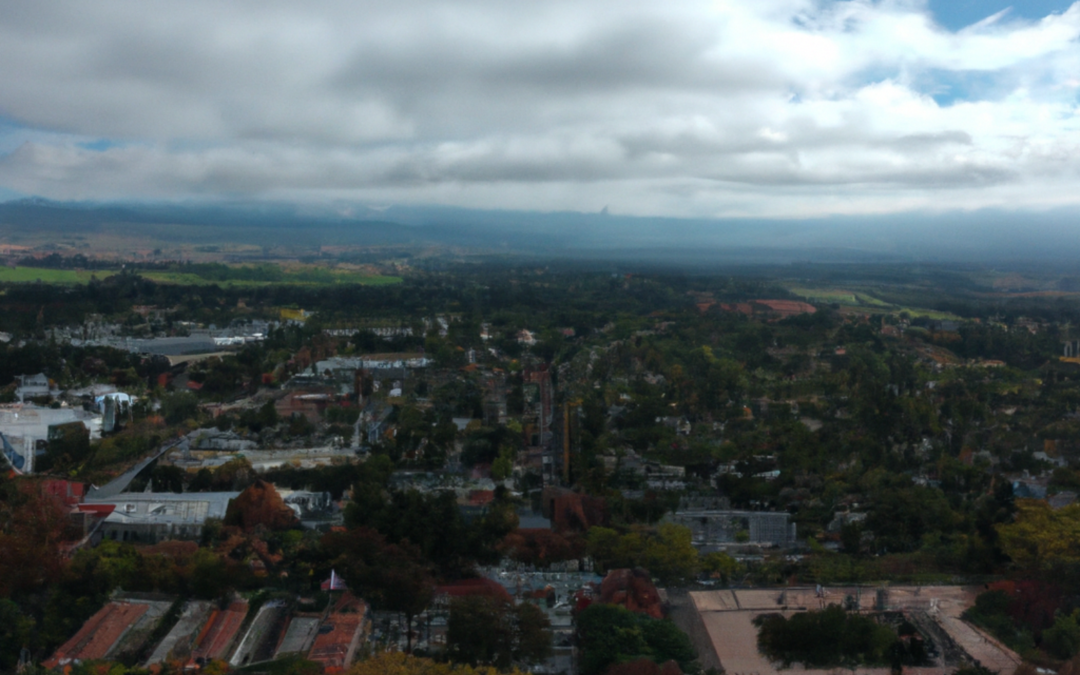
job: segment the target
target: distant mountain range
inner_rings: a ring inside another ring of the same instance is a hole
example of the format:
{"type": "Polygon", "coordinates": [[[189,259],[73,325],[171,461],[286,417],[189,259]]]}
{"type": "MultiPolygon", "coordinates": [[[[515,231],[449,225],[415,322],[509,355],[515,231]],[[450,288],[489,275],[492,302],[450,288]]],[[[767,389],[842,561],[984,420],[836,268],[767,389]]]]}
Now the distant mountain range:
{"type": "Polygon", "coordinates": [[[394,206],[384,209],[338,204],[323,208],[284,204],[237,203],[223,204],[106,204],[26,199],[0,203],[0,235],[22,233],[91,234],[105,231],[143,233],[163,241],[263,243],[309,247],[328,245],[375,246],[450,246],[481,253],[510,254],[523,257],[610,260],[701,265],[873,262],[990,262],[1043,261],[1068,266],[1080,259],[1080,212],[1074,209],[1034,213],[991,211],[788,220],[651,218],[611,215],[606,213],[489,211],[427,206],[394,206]]]}

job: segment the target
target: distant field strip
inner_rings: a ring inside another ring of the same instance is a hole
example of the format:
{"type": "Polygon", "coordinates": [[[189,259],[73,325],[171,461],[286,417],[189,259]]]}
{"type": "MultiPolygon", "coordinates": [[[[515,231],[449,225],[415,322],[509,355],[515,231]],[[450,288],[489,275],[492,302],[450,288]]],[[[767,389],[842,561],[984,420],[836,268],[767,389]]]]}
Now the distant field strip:
{"type": "Polygon", "coordinates": [[[840,289],[816,289],[801,287],[790,287],[789,291],[811,301],[826,302],[831,302],[854,305],[858,303],[857,294],[851,291],[840,289]]]}
{"type": "Polygon", "coordinates": [[[87,283],[95,275],[99,280],[116,273],[116,270],[77,270],[55,269],[24,267],[6,267],[0,267],[0,283],[32,283],[39,282],[55,284],[74,284],[87,283]]]}
{"type": "Polygon", "coordinates": [[[812,301],[838,303],[844,305],[882,307],[885,308],[893,306],[867,293],[841,289],[818,289],[802,287],[792,287],[788,289],[793,293],[812,301]]]}
{"type": "Polygon", "coordinates": [[[792,286],[787,289],[792,293],[812,302],[834,303],[847,307],[858,307],[870,312],[879,311],[896,312],[905,311],[913,317],[922,317],[934,320],[958,320],[957,316],[948,312],[890,303],[868,293],[844,289],[828,288],[812,288],[801,286],[792,286]]]}
{"type": "MultiPolygon", "coordinates": [[[[214,284],[225,287],[257,287],[275,285],[327,286],[332,285],[388,285],[401,283],[403,278],[396,276],[385,276],[327,270],[322,274],[284,272],[280,278],[271,280],[213,279],[190,273],[167,271],[152,271],[136,270],[138,275],[159,283],[183,285],[209,285],[214,284]]],[[[86,284],[93,278],[102,279],[116,274],[119,270],[77,270],[22,267],[0,267],[0,283],[86,284]]]]}
{"type": "Polygon", "coordinates": [[[140,276],[160,283],[184,285],[209,285],[214,284],[226,287],[257,287],[275,285],[322,286],[337,285],[389,285],[403,282],[402,278],[397,276],[368,275],[345,272],[332,272],[313,278],[309,275],[284,273],[280,279],[268,280],[224,279],[207,278],[197,274],[166,271],[139,271],[140,276]]]}

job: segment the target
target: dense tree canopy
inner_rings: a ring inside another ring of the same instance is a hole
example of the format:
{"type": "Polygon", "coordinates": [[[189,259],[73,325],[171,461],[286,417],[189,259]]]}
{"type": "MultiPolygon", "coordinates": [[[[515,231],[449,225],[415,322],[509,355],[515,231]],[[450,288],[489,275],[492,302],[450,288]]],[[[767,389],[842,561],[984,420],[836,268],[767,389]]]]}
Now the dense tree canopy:
{"type": "Polygon", "coordinates": [[[646,658],[658,664],[673,660],[677,662],[684,671],[690,670],[696,655],[688,637],[667,619],[653,619],[641,614],[637,614],[619,606],[594,603],[581,612],[577,618],[577,635],[582,652],[581,671],[585,675],[599,675],[611,664],[632,661],[641,658],[646,658]]]}

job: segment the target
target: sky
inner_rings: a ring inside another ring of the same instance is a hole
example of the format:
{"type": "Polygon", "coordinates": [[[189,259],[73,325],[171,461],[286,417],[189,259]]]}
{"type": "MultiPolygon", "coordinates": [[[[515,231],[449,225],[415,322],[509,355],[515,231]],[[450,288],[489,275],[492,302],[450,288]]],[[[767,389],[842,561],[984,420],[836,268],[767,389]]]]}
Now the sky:
{"type": "Polygon", "coordinates": [[[1080,203],[1080,2],[1032,0],[1012,5],[994,0],[684,0],[548,0],[540,3],[487,0],[368,2],[363,0],[186,2],[7,0],[0,4],[0,200],[26,196],[87,201],[280,201],[348,209],[350,205],[434,204],[489,209],[601,212],[650,216],[798,218],[987,209],[1043,212],[1080,203]]]}

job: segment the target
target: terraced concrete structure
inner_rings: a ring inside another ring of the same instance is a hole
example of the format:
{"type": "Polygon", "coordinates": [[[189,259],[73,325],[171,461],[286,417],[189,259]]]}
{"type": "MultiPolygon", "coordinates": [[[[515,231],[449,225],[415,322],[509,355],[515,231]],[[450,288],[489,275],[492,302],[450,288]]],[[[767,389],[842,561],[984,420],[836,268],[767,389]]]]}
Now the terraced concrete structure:
{"type": "Polygon", "coordinates": [[[281,601],[271,601],[262,606],[252,621],[229,661],[230,665],[234,667],[269,660],[276,645],[276,639],[282,623],[280,619],[287,610],[286,604],[281,601]]]}
{"type": "Polygon", "coordinates": [[[213,609],[209,619],[196,639],[189,662],[190,665],[200,665],[211,660],[225,660],[229,655],[248,610],[248,604],[246,600],[234,600],[225,610],[213,609]]]}
{"type": "Polygon", "coordinates": [[[160,664],[171,658],[186,658],[190,653],[191,646],[210,615],[213,605],[208,601],[188,601],[185,606],[179,619],[163,640],[156,647],[149,659],[145,662],[144,667],[148,667],[154,664],[160,664]]]}
{"type": "Polygon", "coordinates": [[[363,623],[366,617],[362,614],[336,614],[329,615],[323,625],[331,628],[325,633],[320,630],[308,655],[308,659],[322,664],[325,670],[345,668],[351,664],[362,638],[363,623]]]}
{"type": "Polygon", "coordinates": [[[368,608],[365,602],[347,593],[335,605],[332,612],[323,620],[308,654],[308,659],[320,663],[326,672],[336,672],[351,665],[363,639],[368,618],[368,608]]]}
{"type": "Polygon", "coordinates": [[[119,653],[141,648],[171,604],[163,601],[118,599],[107,604],[90,618],[71,639],[66,642],[43,664],[48,668],[53,668],[77,661],[108,659],[119,653]]]}
{"type": "Polygon", "coordinates": [[[275,653],[275,658],[286,655],[307,653],[313,643],[321,622],[320,618],[316,616],[293,616],[290,621],[280,644],[275,653]]]}
{"type": "Polygon", "coordinates": [[[267,601],[247,623],[249,604],[245,599],[234,599],[224,608],[212,601],[188,600],[165,636],[157,645],[148,645],[147,641],[174,604],[173,599],[134,595],[112,601],[93,616],[43,666],[57,668],[81,661],[114,659],[119,656],[134,657],[150,646],[154,648],[142,666],[149,668],[168,663],[190,670],[197,669],[214,660],[226,661],[234,667],[266,662],[284,655],[303,655],[330,670],[347,668],[353,661],[366,635],[369,620],[367,603],[346,592],[321,614],[290,614],[291,602],[283,598],[267,601]]]}
{"type": "MultiPolygon", "coordinates": [[[[886,611],[903,613],[923,628],[924,636],[938,644],[938,660],[932,667],[903,669],[908,675],[949,675],[967,658],[1004,675],[1012,673],[1022,659],[995,639],[963,621],[959,616],[971,605],[980,589],[956,586],[895,586],[886,588],[831,587],[820,596],[815,588],[798,588],[759,590],[730,590],[691,592],[690,597],[704,627],[704,632],[691,632],[696,646],[701,653],[713,652],[729,675],[780,675],[778,665],[770,662],[757,650],[757,629],[752,622],[759,614],[780,613],[789,616],[798,612],[821,609],[830,604],[853,602],[860,612],[886,611]]],[[[889,675],[889,668],[858,668],[851,671],[851,675],[889,675]]],[[[830,670],[807,670],[799,667],[800,675],[832,675],[830,670]]]]}

